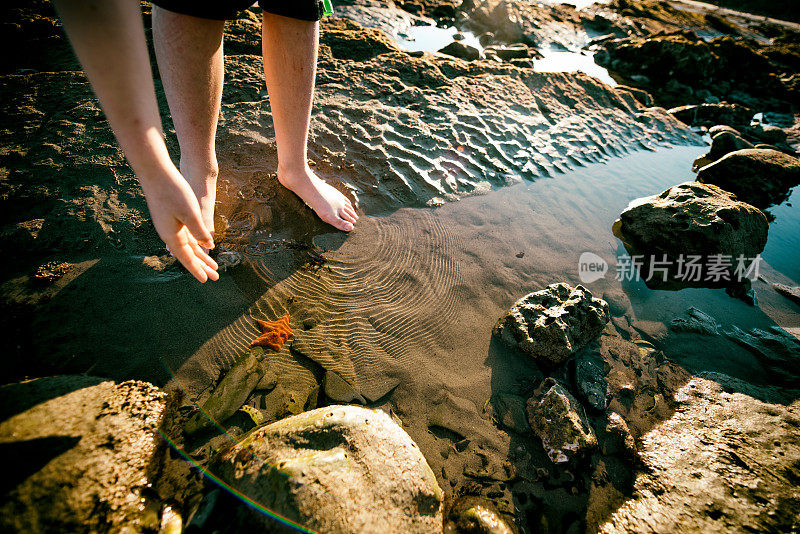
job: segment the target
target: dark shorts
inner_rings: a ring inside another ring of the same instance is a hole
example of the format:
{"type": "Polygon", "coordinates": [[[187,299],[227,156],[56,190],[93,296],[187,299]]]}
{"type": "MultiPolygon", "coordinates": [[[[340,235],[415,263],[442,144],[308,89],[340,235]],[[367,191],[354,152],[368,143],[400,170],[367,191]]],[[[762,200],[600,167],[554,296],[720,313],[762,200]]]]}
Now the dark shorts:
{"type": "MultiPolygon", "coordinates": [[[[253,5],[254,0],[170,0],[154,0],[152,4],[173,12],[203,18],[217,20],[236,19],[237,13],[253,5]]],[[[302,20],[313,21],[320,20],[324,11],[323,2],[316,0],[292,0],[288,1],[276,0],[257,0],[263,11],[274,14],[302,20]]]]}

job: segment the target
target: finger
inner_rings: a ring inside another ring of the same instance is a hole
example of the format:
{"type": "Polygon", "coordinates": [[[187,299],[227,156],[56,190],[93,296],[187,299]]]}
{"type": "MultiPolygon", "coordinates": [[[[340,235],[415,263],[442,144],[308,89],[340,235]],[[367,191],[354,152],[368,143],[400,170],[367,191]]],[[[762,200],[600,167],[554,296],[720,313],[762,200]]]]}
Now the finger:
{"type": "Polygon", "coordinates": [[[195,256],[191,248],[188,244],[180,246],[177,243],[172,246],[175,256],[181,263],[196,279],[202,283],[205,283],[209,277],[204,268],[205,264],[195,256]]]}
{"type": "Polygon", "coordinates": [[[214,248],[213,237],[200,218],[197,212],[194,211],[180,220],[187,228],[194,238],[203,246],[209,249],[214,248]]]}
{"type": "Polygon", "coordinates": [[[210,280],[215,281],[219,280],[219,276],[218,272],[207,265],[203,263],[203,270],[205,271],[206,275],[210,280]]]}
{"type": "Polygon", "coordinates": [[[191,244],[191,246],[195,256],[202,260],[207,266],[216,271],[219,268],[217,263],[195,242],[191,244]]]}

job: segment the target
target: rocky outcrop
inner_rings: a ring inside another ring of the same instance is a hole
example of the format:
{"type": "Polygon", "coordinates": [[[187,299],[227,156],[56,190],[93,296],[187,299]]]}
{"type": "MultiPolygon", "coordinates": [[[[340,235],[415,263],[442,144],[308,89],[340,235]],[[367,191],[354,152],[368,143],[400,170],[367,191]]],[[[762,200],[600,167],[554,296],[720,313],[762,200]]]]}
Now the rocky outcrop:
{"type": "Polygon", "coordinates": [[[584,414],[580,403],[561,385],[551,377],[542,382],[534,395],[528,400],[527,409],[529,423],[535,434],[541,439],[543,447],[551,461],[557,464],[563,464],[586,453],[597,445],[596,437],[584,414]]]}
{"type": "Polygon", "coordinates": [[[0,444],[7,460],[3,501],[0,505],[0,529],[4,532],[152,532],[158,528],[159,504],[149,501],[151,485],[163,442],[157,432],[162,422],[166,405],[165,394],[149,383],[133,381],[119,383],[86,376],[57,376],[0,386],[0,444]]]}
{"type": "Polygon", "coordinates": [[[690,101],[717,104],[723,100],[751,107],[758,104],[771,108],[788,109],[794,99],[793,90],[785,77],[793,72],[785,62],[771,57],[754,41],[724,35],[707,41],[690,31],[675,31],[643,37],[636,36],[604,41],[595,56],[597,62],[637,86],[652,91],[659,104],[666,106],[680,105],[690,101]]]}
{"type": "Polygon", "coordinates": [[[765,208],[779,203],[788,198],[789,190],[800,182],[800,160],[776,150],[766,149],[746,149],[732,152],[715,162],[704,167],[698,172],[697,181],[702,183],[713,184],[736,195],[739,199],[760,208],[765,208]]]}
{"type": "Polygon", "coordinates": [[[674,186],[658,195],[633,200],[620,216],[620,222],[615,231],[623,240],[631,256],[643,255],[639,273],[650,287],[665,287],[675,283],[684,288],[695,284],[699,287],[724,287],[735,281],[741,281],[754,258],[763,250],[767,240],[768,224],[766,216],[758,209],[716,186],[691,181],[674,186]],[[684,262],[692,260],[700,266],[689,272],[684,262]],[[744,264],[739,266],[740,256],[744,264]]]}
{"type": "Polygon", "coordinates": [[[590,291],[581,285],[573,287],[565,283],[550,284],[544,289],[527,295],[516,302],[507,314],[500,319],[494,330],[507,344],[533,357],[535,361],[546,366],[558,365],[599,335],[610,318],[608,304],[601,299],[593,297],[590,291]]]}
{"type": "MultiPolygon", "coordinates": [[[[790,404],[764,402],[747,394],[754,387],[718,374],[711,380],[693,378],[677,393],[677,412],[642,437],[638,455],[644,467],[637,476],[633,492],[598,530],[605,534],[639,533],[704,532],[733,533],[747,531],[770,532],[787,532],[797,528],[796,511],[800,505],[800,496],[793,481],[800,479],[800,414],[796,403],[790,404]]],[[[770,391],[764,388],[753,394],[762,397],[770,391]]]]}
{"type": "MultiPolygon", "coordinates": [[[[353,406],[331,406],[314,410],[255,429],[222,455],[217,463],[219,476],[234,488],[261,505],[307,528],[328,533],[434,532],[442,529],[442,491],[419,449],[406,433],[386,413],[353,406]]],[[[231,519],[238,528],[268,528],[272,531],[293,531],[289,526],[277,526],[273,520],[256,511],[239,506],[238,515],[231,519]]]]}

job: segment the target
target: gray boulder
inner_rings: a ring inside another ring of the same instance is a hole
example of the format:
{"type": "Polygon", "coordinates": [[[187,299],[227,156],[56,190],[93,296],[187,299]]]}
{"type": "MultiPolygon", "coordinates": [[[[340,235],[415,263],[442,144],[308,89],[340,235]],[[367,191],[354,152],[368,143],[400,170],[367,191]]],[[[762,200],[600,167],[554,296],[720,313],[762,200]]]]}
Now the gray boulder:
{"type": "Polygon", "coordinates": [[[542,383],[532,397],[528,400],[527,407],[529,423],[534,432],[538,435],[550,460],[557,464],[566,463],[590,450],[597,445],[597,440],[578,401],[562,386],[551,378],[547,378],[542,383]]]}
{"type": "Polygon", "coordinates": [[[505,316],[501,317],[495,328],[495,333],[499,335],[504,342],[526,354],[531,355],[537,362],[550,366],[558,365],[598,336],[610,319],[608,304],[601,299],[594,298],[589,290],[580,285],[573,287],[565,283],[556,283],[536,292],[530,293],[516,302],[505,316]]]}
{"type": "MultiPolygon", "coordinates": [[[[386,413],[355,406],[330,406],[299,414],[253,430],[216,461],[219,476],[227,483],[263,506],[309,529],[327,533],[374,533],[397,532],[420,533],[441,532],[443,527],[442,492],[431,470],[416,444],[386,413]]],[[[238,529],[267,529],[271,532],[295,532],[288,527],[280,526],[262,514],[243,507],[236,519],[238,529]]]]}
{"type": "Polygon", "coordinates": [[[755,148],[735,151],[728,154],[714,163],[704,167],[698,172],[697,181],[702,183],[713,184],[733,193],[742,200],[760,208],[764,208],[781,202],[787,198],[790,188],[800,184],[800,160],[776,150],[755,148]]]}

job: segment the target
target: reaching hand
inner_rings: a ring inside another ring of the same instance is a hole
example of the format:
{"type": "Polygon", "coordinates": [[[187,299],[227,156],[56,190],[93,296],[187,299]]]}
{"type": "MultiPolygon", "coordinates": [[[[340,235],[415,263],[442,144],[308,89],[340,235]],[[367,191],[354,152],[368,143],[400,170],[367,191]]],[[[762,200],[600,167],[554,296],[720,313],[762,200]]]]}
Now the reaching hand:
{"type": "Polygon", "coordinates": [[[190,186],[174,167],[164,175],[140,180],[146,197],[149,210],[156,230],[171,252],[197,280],[203,283],[210,279],[215,281],[219,279],[218,265],[201,246],[210,249],[214,247],[213,237],[203,223],[199,204],[190,186]]]}

